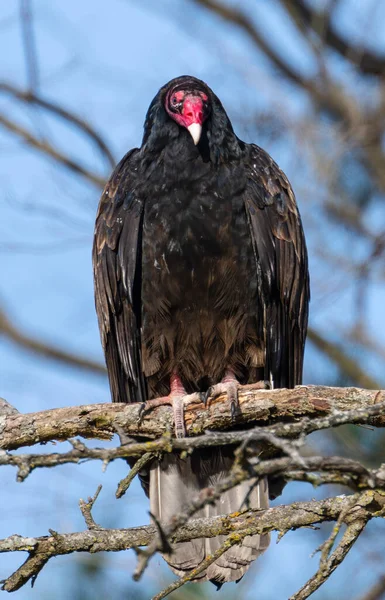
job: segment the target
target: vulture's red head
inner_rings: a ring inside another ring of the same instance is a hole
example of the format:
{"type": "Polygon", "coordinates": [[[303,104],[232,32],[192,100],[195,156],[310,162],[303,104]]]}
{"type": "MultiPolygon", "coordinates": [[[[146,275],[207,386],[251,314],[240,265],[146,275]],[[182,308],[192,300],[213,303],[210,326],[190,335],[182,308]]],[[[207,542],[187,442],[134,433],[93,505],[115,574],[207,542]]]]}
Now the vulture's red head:
{"type": "Polygon", "coordinates": [[[198,144],[201,136],[203,123],[207,118],[211,109],[211,104],[209,96],[209,91],[201,81],[186,77],[174,85],[171,85],[166,94],[164,100],[164,106],[168,114],[179,126],[184,127],[188,130],[192,137],[195,145],[198,144]]]}
{"type": "Polygon", "coordinates": [[[175,149],[174,144],[184,144],[189,137],[180,133],[188,132],[191,136],[192,140],[199,152],[206,152],[205,156],[214,162],[232,157],[237,157],[241,154],[240,142],[235,135],[230,121],[219,99],[214,93],[203,81],[191,76],[181,76],[170,81],[160,89],[150,105],[146,116],[142,146],[142,150],[149,156],[161,151],[170,145],[175,149]]]}

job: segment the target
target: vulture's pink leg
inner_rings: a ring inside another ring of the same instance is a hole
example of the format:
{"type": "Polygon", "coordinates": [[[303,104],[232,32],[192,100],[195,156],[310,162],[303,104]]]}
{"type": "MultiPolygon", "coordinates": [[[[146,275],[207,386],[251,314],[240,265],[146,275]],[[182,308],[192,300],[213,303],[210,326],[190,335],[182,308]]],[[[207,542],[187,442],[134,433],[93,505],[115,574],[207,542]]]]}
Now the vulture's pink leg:
{"type": "Polygon", "coordinates": [[[171,405],[173,410],[175,434],[177,438],[185,437],[186,434],[184,422],[184,401],[186,400],[188,404],[199,402],[201,402],[201,396],[197,393],[187,395],[186,391],[180,378],[176,373],[172,373],[170,379],[170,392],[168,396],[147,400],[143,405],[141,411],[141,415],[148,410],[163,405],[171,405]]]}

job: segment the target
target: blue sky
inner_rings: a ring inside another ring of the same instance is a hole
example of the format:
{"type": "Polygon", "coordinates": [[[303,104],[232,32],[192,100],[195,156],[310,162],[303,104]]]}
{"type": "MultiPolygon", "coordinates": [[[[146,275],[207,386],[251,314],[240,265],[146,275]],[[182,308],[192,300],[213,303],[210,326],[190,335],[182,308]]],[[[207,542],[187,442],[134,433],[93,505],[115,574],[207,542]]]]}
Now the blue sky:
{"type": "MultiPolygon", "coordinates": [[[[207,81],[223,101],[238,131],[247,136],[241,117],[249,111],[264,111],[272,105],[287,123],[292,123],[309,108],[304,97],[270,71],[267,64],[242,37],[188,3],[174,0],[134,2],[126,0],[69,2],[34,1],[34,9],[41,93],[87,119],[106,139],[118,160],[130,147],[140,144],[144,116],[150,101],[162,84],[180,74],[190,73],[207,81]],[[244,71],[245,56],[252,56],[250,70],[244,71]]],[[[0,129],[0,165],[2,218],[0,224],[0,300],[27,332],[81,354],[103,361],[93,302],[91,249],[95,214],[100,190],[46,160],[0,129]]],[[[3,509],[0,516],[0,538],[13,534],[42,535],[50,528],[65,532],[84,528],[77,500],[92,495],[100,482],[104,488],[94,510],[96,521],[106,526],[128,527],[148,522],[147,505],[139,485],[135,481],[128,496],[117,502],[114,497],[116,482],[126,474],[125,464],[118,462],[102,473],[99,463],[35,472],[22,484],[15,483],[15,471],[3,468],[0,473],[3,509]]],[[[59,406],[109,401],[109,392],[106,380],[34,358],[0,339],[0,394],[24,413],[59,406]]],[[[317,559],[308,557],[321,538],[312,530],[287,534],[277,547],[275,543],[236,589],[239,599],[285,600],[317,569],[317,559]]],[[[4,96],[0,96],[0,111],[57,143],[60,147],[106,177],[110,171],[97,151],[70,129],[39,112],[15,106],[4,96]]],[[[17,4],[3,2],[0,6],[0,78],[23,87],[26,81],[17,4]]],[[[294,137],[289,132],[286,144],[266,138],[253,141],[265,145],[293,181],[306,225],[315,217],[304,193],[309,188],[294,137]]],[[[27,586],[14,594],[17,599],[46,598],[65,599],[75,557],[57,558],[42,571],[32,592],[27,586]]],[[[314,289],[312,322],[325,331],[350,320],[353,298],[350,288],[335,294],[314,289]]],[[[366,550],[362,539],[343,567],[314,598],[333,598],[333,581],[357,593],[367,580],[357,568],[366,550]]],[[[279,34],[281,49],[297,59],[305,55],[295,34],[282,19],[273,2],[260,2],[268,35],[279,34]]],[[[135,560],[133,552],[108,556],[104,577],[111,588],[129,579],[135,560]]],[[[150,594],[172,578],[158,557],[141,584],[150,594]]],[[[385,296],[384,287],[372,287],[368,320],[373,333],[378,331],[385,296]]],[[[305,379],[310,382],[330,372],[330,366],[308,352],[305,379]]],[[[300,485],[291,485],[282,499],[319,497],[320,492],[300,485]]],[[[20,563],[20,556],[2,556],[0,579],[20,563]]],[[[324,277],[317,259],[310,255],[315,281],[324,277]]],[[[312,62],[300,58],[304,72],[312,72],[312,62]]],[[[374,362],[367,367],[378,375],[382,366],[374,362]]],[[[375,26],[371,38],[378,39],[380,32],[375,26]]],[[[55,451],[58,446],[49,445],[41,451],[55,451]]]]}

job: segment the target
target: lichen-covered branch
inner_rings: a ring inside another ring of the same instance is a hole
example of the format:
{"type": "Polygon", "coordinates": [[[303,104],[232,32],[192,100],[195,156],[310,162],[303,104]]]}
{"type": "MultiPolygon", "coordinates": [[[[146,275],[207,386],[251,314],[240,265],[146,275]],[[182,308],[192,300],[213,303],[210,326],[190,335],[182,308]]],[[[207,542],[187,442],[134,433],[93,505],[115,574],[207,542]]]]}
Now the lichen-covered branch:
{"type": "MultiPolygon", "coordinates": [[[[337,521],[338,525],[335,529],[339,532],[339,527],[343,522],[347,522],[347,527],[335,551],[329,556],[321,557],[319,569],[305,584],[301,589],[292,596],[289,600],[304,600],[307,598],[322,585],[342,562],[364,529],[371,517],[368,513],[365,514],[360,511],[360,499],[352,502],[352,506],[346,506],[345,515],[342,511],[337,521]],[[345,518],[349,513],[349,519],[345,518]]],[[[334,530],[331,536],[333,544],[336,536],[334,530]]],[[[329,540],[324,544],[327,547],[329,540]]]]}
{"type": "MultiPolygon", "coordinates": [[[[185,405],[185,418],[187,437],[201,435],[208,430],[222,430],[244,424],[274,425],[272,432],[278,434],[296,435],[345,423],[369,423],[382,428],[385,424],[385,392],[351,388],[341,388],[321,386],[299,386],[293,390],[280,389],[274,390],[255,390],[243,385],[239,393],[239,410],[233,419],[225,395],[209,399],[208,409],[201,403],[185,405]],[[292,423],[305,417],[313,420],[300,425],[292,423]],[[326,419],[314,429],[314,418],[326,419]]],[[[79,435],[88,438],[109,439],[115,433],[121,431],[130,436],[139,436],[152,439],[158,438],[168,431],[173,435],[172,407],[164,406],[157,407],[141,416],[140,404],[111,404],[107,403],[54,409],[28,414],[0,414],[0,449],[9,450],[54,440],[65,440],[79,435]]],[[[150,441],[144,450],[151,451],[160,449],[150,441]]]]}
{"type": "MultiPolygon", "coordinates": [[[[227,431],[208,431],[201,435],[194,437],[178,439],[171,437],[171,433],[167,433],[155,440],[140,442],[128,438],[123,445],[113,448],[90,448],[78,439],[68,439],[73,448],[68,452],[43,454],[34,453],[26,454],[14,454],[8,451],[0,451],[0,466],[17,466],[17,480],[21,482],[36,468],[49,467],[72,463],[76,464],[91,460],[100,460],[106,465],[114,460],[132,457],[141,457],[128,476],[118,486],[117,497],[123,495],[133,478],[142,467],[159,453],[175,451],[190,451],[199,448],[227,445],[243,445],[249,450],[250,444],[259,444],[258,451],[260,457],[267,458],[275,455],[277,450],[296,460],[299,456],[294,442],[288,443],[284,438],[302,437],[312,432],[348,423],[372,423],[385,412],[385,403],[379,403],[366,408],[345,411],[335,411],[331,414],[313,419],[305,418],[296,421],[265,426],[256,426],[245,430],[227,431]]],[[[351,475],[363,473],[362,469],[354,472],[353,461],[349,461],[350,472],[333,482],[351,486],[351,475]]],[[[3,400],[0,404],[0,420],[8,414],[13,415],[20,414],[3,400]]],[[[300,480],[310,481],[305,473],[300,480]]],[[[285,471],[285,479],[290,480],[289,475],[285,471]]],[[[313,477],[310,483],[317,483],[313,477]]],[[[273,472],[267,472],[270,476],[273,472]]],[[[266,469],[268,464],[264,463],[266,469]]]]}
{"type": "MultiPolygon", "coordinates": [[[[356,461],[339,457],[305,457],[300,455],[299,449],[306,435],[314,431],[349,423],[368,423],[380,427],[385,425],[385,409],[384,392],[350,388],[332,388],[321,386],[301,386],[291,390],[256,390],[244,385],[239,392],[239,410],[233,419],[226,396],[209,399],[208,407],[186,400],[185,417],[188,437],[179,440],[173,437],[172,413],[168,407],[160,406],[142,414],[139,404],[109,404],[64,408],[22,415],[5,401],[0,402],[0,443],[4,449],[0,456],[0,464],[18,466],[18,478],[21,482],[33,469],[86,460],[101,460],[106,464],[118,458],[139,457],[137,468],[119,484],[117,493],[120,497],[130,484],[133,475],[146,463],[161,453],[175,451],[191,451],[196,448],[232,444],[236,446],[234,464],[228,475],[215,486],[203,489],[169,523],[156,523],[156,527],[145,527],[128,530],[107,530],[95,523],[91,513],[98,492],[86,502],[81,500],[80,505],[88,531],[63,535],[52,531],[50,536],[32,539],[13,536],[0,542],[0,552],[26,550],[29,554],[25,563],[12,575],[3,582],[3,589],[10,591],[18,589],[30,579],[32,583],[51,557],[78,551],[116,551],[131,547],[147,546],[145,550],[137,551],[139,561],[133,578],[139,579],[152,556],[176,541],[218,535],[228,535],[218,552],[225,551],[228,545],[240,543],[245,536],[277,530],[281,533],[317,522],[335,519],[339,524],[346,523],[348,527],[336,550],[329,556],[335,539],[331,537],[325,546],[319,571],[292,599],[302,600],[319,587],[342,560],[370,518],[383,515],[385,502],[385,468],[368,469],[356,461]],[[268,477],[270,482],[305,481],[314,484],[339,483],[359,492],[361,496],[340,497],[323,502],[299,503],[289,506],[206,520],[192,520],[196,512],[245,479],[268,477]],[[69,439],[73,447],[69,452],[46,454],[13,454],[8,450],[56,439],[69,439]],[[70,439],[74,436],[109,438],[114,433],[118,433],[123,443],[117,448],[89,448],[82,441],[70,439]],[[234,431],[234,424],[247,425],[246,429],[234,431]],[[148,439],[140,441],[129,436],[148,439]],[[352,509],[356,518],[351,520],[352,509]]],[[[161,599],[191,578],[189,574],[156,596],[161,599]]]]}
{"type": "Polygon", "coordinates": [[[257,458],[257,462],[253,464],[253,458],[259,454],[259,450],[251,447],[241,445],[237,452],[234,464],[228,475],[213,487],[202,489],[199,494],[192,498],[189,504],[185,507],[183,512],[174,515],[170,522],[162,526],[161,534],[154,537],[145,551],[139,554],[137,567],[134,573],[134,580],[140,579],[151,557],[158,551],[163,551],[164,539],[168,540],[200,510],[206,505],[218,499],[226,491],[234,487],[243,481],[252,477],[261,480],[268,475],[270,481],[274,478],[279,479],[308,481],[316,485],[324,483],[339,483],[357,489],[374,488],[385,492],[385,472],[382,468],[370,471],[358,462],[340,457],[313,457],[309,458],[288,456],[283,458],[262,461],[257,458]],[[250,456],[246,457],[248,449],[250,456]]]}
{"type": "MultiPolygon", "coordinates": [[[[249,510],[243,513],[205,519],[190,520],[172,536],[172,542],[184,541],[202,537],[210,537],[242,532],[246,529],[253,534],[261,534],[276,530],[282,533],[326,521],[336,521],[347,506],[352,506],[352,498],[360,501],[355,510],[354,519],[368,519],[385,516],[385,493],[371,490],[354,496],[341,496],[320,501],[303,502],[271,508],[267,510],[249,510]]],[[[15,535],[0,541],[0,552],[26,551],[30,554],[25,563],[12,575],[2,583],[2,588],[7,591],[15,591],[36,575],[51,557],[79,552],[119,551],[130,548],[148,545],[156,534],[156,526],[145,526],[129,529],[90,529],[80,532],[63,534],[51,531],[51,535],[34,538],[15,535]]],[[[345,517],[347,524],[351,519],[349,511],[345,517]]]]}

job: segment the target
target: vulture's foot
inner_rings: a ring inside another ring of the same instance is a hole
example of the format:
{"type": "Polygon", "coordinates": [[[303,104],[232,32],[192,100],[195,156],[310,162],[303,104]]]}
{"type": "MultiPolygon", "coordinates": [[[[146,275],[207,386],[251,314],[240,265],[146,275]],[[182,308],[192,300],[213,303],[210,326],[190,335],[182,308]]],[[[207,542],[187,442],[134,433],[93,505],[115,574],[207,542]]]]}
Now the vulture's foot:
{"type": "Polygon", "coordinates": [[[186,436],[186,432],[184,418],[184,410],[187,405],[194,404],[202,402],[201,394],[197,393],[189,394],[188,395],[185,393],[182,395],[171,392],[169,399],[173,409],[174,421],[175,435],[178,439],[186,436]]]}
{"type": "Polygon", "coordinates": [[[197,393],[187,394],[182,382],[178,375],[172,374],[170,380],[170,395],[148,400],[141,405],[139,417],[141,419],[145,412],[162,405],[168,405],[172,406],[174,419],[175,437],[180,438],[185,437],[186,433],[184,421],[184,407],[188,405],[202,402],[201,394],[197,393]]]}
{"type": "Polygon", "coordinates": [[[210,387],[207,391],[204,399],[206,407],[209,397],[215,398],[222,394],[227,394],[228,400],[230,404],[231,415],[232,419],[234,419],[238,406],[239,408],[238,395],[238,391],[239,383],[234,374],[231,370],[226,370],[225,374],[221,382],[210,387]]]}
{"type": "MultiPolygon", "coordinates": [[[[237,411],[239,409],[238,390],[240,384],[231,370],[226,370],[225,374],[221,382],[210,387],[207,391],[204,397],[204,402],[206,406],[209,398],[209,397],[214,398],[226,393],[230,404],[231,417],[234,419],[237,411]]],[[[248,384],[247,387],[253,389],[270,389],[270,382],[262,380],[252,384],[248,384]]]]}

